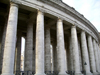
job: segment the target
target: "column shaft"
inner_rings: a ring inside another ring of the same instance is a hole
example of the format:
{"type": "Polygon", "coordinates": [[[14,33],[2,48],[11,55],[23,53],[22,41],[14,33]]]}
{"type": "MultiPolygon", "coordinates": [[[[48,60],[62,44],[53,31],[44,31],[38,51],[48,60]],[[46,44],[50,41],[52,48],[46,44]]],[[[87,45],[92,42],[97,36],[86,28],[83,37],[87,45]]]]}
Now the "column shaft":
{"type": "Polygon", "coordinates": [[[84,31],[82,31],[81,34],[81,41],[82,53],[83,61],[84,69],[88,75],[89,72],[90,74],[90,68],[89,59],[87,46],[86,35],[84,31]]]}
{"type": "Polygon", "coordinates": [[[20,71],[20,67],[21,59],[21,32],[18,33],[17,44],[17,56],[16,67],[16,71],[20,71]]]}
{"type": "Polygon", "coordinates": [[[78,44],[77,35],[76,26],[72,26],[71,31],[71,36],[72,42],[73,52],[73,56],[74,64],[73,62],[74,65],[75,75],[80,75],[81,74],[80,69],[79,57],[78,44]]]}
{"type": "Polygon", "coordinates": [[[11,3],[9,16],[7,26],[6,36],[5,41],[4,51],[3,62],[2,75],[13,75],[14,63],[15,50],[16,38],[17,24],[18,10],[18,5],[13,3],[11,3]]]}
{"type": "Polygon", "coordinates": [[[99,66],[97,53],[96,43],[94,39],[93,41],[94,53],[95,57],[96,69],[97,72],[99,72],[99,66]]]}
{"type": "Polygon", "coordinates": [[[51,56],[50,43],[50,29],[48,28],[46,28],[45,35],[45,71],[51,71],[51,56]]]}
{"type": "Polygon", "coordinates": [[[59,74],[66,74],[65,71],[66,71],[65,68],[65,63],[64,56],[65,58],[64,53],[65,48],[64,43],[64,38],[63,27],[63,23],[61,19],[58,19],[57,24],[57,55],[58,61],[57,59],[58,63],[58,66],[59,74]]]}
{"type": "Polygon", "coordinates": [[[93,45],[91,36],[89,34],[88,39],[88,43],[89,53],[90,63],[91,69],[93,72],[94,74],[96,71],[95,60],[94,56],[93,45]]]}
{"type": "Polygon", "coordinates": [[[54,67],[54,71],[57,71],[57,51],[56,44],[57,43],[53,42],[53,59],[54,67]]]}
{"type": "Polygon", "coordinates": [[[32,63],[33,65],[32,61],[33,55],[32,56],[33,52],[33,22],[29,22],[27,28],[27,34],[26,41],[25,52],[25,56],[24,69],[26,71],[32,71],[32,63]]]}
{"type": "Polygon", "coordinates": [[[36,75],[39,74],[44,75],[44,14],[40,11],[38,9],[37,20],[36,33],[36,53],[35,57],[36,57],[35,63],[35,67],[36,75]]]}

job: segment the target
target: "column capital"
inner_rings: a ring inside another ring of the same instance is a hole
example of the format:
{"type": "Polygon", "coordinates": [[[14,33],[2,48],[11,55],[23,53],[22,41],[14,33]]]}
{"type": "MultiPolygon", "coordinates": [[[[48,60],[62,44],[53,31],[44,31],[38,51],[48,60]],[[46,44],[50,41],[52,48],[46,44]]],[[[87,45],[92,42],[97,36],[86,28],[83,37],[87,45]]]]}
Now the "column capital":
{"type": "Polygon", "coordinates": [[[18,7],[18,4],[14,2],[11,1],[10,4],[11,6],[15,6],[18,7]]]}

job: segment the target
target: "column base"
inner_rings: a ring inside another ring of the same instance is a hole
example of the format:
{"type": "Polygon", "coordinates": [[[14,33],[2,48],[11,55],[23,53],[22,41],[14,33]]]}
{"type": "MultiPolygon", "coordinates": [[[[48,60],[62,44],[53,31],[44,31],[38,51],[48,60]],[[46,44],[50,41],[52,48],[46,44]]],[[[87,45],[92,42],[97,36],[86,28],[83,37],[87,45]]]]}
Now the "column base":
{"type": "Polygon", "coordinates": [[[60,73],[57,75],[68,75],[70,74],[64,73],[60,73]]]}
{"type": "Polygon", "coordinates": [[[97,75],[100,74],[100,73],[94,72],[93,75],[97,75]]]}
{"type": "Polygon", "coordinates": [[[3,73],[0,75],[14,75],[16,74],[7,73],[3,73]]]}
{"type": "Polygon", "coordinates": [[[47,75],[44,73],[42,74],[33,74],[36,75],[47,75]]]}
{"type": "Polygon", "coordinates": [[[93,75],[93,73],[86,73],[86,75],[93,75]]]}
{"type": "Polygon", "coordinates": [[[79,73],[75,73],[75,75],[83,75],[85,74],[79,73]]]}

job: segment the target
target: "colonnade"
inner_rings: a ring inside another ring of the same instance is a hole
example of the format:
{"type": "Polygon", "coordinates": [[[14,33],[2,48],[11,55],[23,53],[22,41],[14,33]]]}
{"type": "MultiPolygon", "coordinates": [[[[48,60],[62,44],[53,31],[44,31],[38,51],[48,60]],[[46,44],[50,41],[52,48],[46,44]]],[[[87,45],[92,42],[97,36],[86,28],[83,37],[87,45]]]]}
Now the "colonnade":
{"type": "MultiPolygon", "coordinates": [[[[98,53],[100,52],[99,48],[98,43],[94,38],[83,30],[81,30],[80,37],[80,42],[78,42],[77,29],[76,25],[72,25],[70,29],[70,37],[68,45],[70,56],[68,57],[66,48],[66,55],[65,54],[65,49],[66,47],[64,39],[67,39],[65,38],[64,37],[63,20],[60,18],[57,19],[56,32],[57,30],[57,40],[54,40],[51,44],[50,33],[50,28],[48,28],[44,29],[44,12],[40,10],[37,10],[37,14],[36,29],[36,39],[33,38],[33,22],[32,20],[28,22],[26,35],[25,52],[24,70],[27,71],[31,71],[35,70],[35,75],[45,75],[45,71],[51,71],[51,54],[50,45],[52,44],[53,50],[53,54],[54,58],[53,57],[54,71],[59,71],[59,75],[67,75],[66,70],[67,72],[68,70],[68,66],[70,66],[70,71],[75,71],[75,75],[80,75],[82,74],[81,70],[81,66],[83,70],[86,71],[86,75],[92,75],[92,73],[96,75],[96,74],[100,74],[100,61],[99,59],[100,57],[98,53]],[[35,39],[35,51],[33,51],[33,42],[35,39]],[[35,54],[35,62],[34,60],[33,53],[35,54]],[[79,44],[81,45],[79,50],[79,44]],[[69,61],[70,65],[67,64],[69,61]],[[65,57],[66,57],[66,61],[65,62],[65,57]],[[68,61],[67,58],[70,58],[68,61]],[[81,63],[79,62],[82,61],[81,63]],[[81,56],[80,54],[81,52],[81,56]],[[67,67],[67,70],[66,69],[67,67]]],[[[2,74],[0,75],[14,75],[14,68],[15,52],[16,42],[17,44],[17,48],[16,52],[17,52],[16,66],[16,70],[19,71],[20,71],[20,64],[21,46],[21,32],[17,31],[18,12],[18,5],[14,3],[11,3],[9,12],[10,11],[8,19],[7,28],[6,30],[5,28],[6,34],[2,34],[7,37],[2,41],[5,41],[4,45],[4,49],[2,67],[2,74]],[[17,39],[17,43],[16,41],[17,39]]]]}

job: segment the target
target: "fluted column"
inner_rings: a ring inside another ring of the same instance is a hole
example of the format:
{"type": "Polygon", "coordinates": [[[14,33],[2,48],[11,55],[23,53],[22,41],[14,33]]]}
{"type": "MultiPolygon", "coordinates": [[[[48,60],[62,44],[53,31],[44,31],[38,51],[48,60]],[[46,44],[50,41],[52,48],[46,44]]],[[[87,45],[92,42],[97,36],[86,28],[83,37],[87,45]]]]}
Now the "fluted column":
{"type": "Polygon", "coordinates": [[[97,53],[96,42],[93,38],[93,43],[94,51],[95,59],[96,67],[96,71],[99,72],[99,66],[97,53]]]}
{"type": "Polygon", "coordinates": [[[20,71],[21,58],[21,32],[18,33],[17,44],[17,54],[16,67],[16,71],[20,71]]]}
{"type": "Polygon", "coordinates": [[[100,51],[98,43],[97,44],[97,51],[98,55],[99,65],[100,67],[100,52],[98,51],[100,51]]]}
{"type": "Polygon", "coordinates": [[[93,48],[92,38],[89,34],[88,38],[88,42],[89,54],[90,62],[91,70],[94,72],[92,73],[96,73],[96,68],[95,61],[93,48]]]}
{"type": "Polygon", "coordinates": [[[50,43],[51,45],[50,40],[50,28],[46,28],[45,35],[45,71],[51,71],[51,54],[50,43]]]}
{"type": "Polygon", "coordinates": [[[32,66],[33,62],[32,64],[33,53],[32,55],[33,51],[33,22],[31,21],[30,20],[27,26],[27,32],[26,41],[25,52],[25,56],[24,69],[26,71],[32,71],[32,66]]]}
{"type": "Polygon", "coordinates": [[[65,70],[66,72],[65,67],[65,63],[64,56],[65,58],[64,53],[65,48],[64,43],[64,36],[63,27],[63,23],[61,19],[58,19],[57,24],[57,49],[58,47],[57,51],[57,55],[58,61],[57,59],[58,63],[58,67],[59,75],[60,75],[64,74],[62,75],[66,74],[65,70]]]}
{"type": "Polygon", "coordinates": [[[90,68],[89,59],[87,46],[86,36],[85,31],[82,31],[81,34],[81,42],[82,52],[83,64],[84,70],[85,70],[87,75],[91,74],[90,73],[90,68]]]}
{"type": "Polygon", "coordinates": [[[73,63],[74,65],[75,75],[81,75],[80,68],[79,56],[78,45],[77,35],[76,26],[72,26],[71,31],[71,37],[72,41],[73,53],[73,58],[74,62],[73,63]]]}
{"type": "Polygon", "coordinates": [[[44,16],[43,12],[42,12],[39,10],[38,9],[37,20],[36,33],[36,54],[35,58],[36,56],[35,65],[35,72],[36,70],[35,75],[41,74],[42,75],[46,74],[44,72],[44,16]]]}
{"type": "Polygon", "coordinates": [[[0,75],[15,75],[13,74],[14,62],[15,50],[16,38],[17,24],[18,10],[18,5],[14,3],[11,3],[10,7],[10,11],[8,19],[7,28],[5,42],[4,50],[3,63],[2,74],[0,75]]]}

